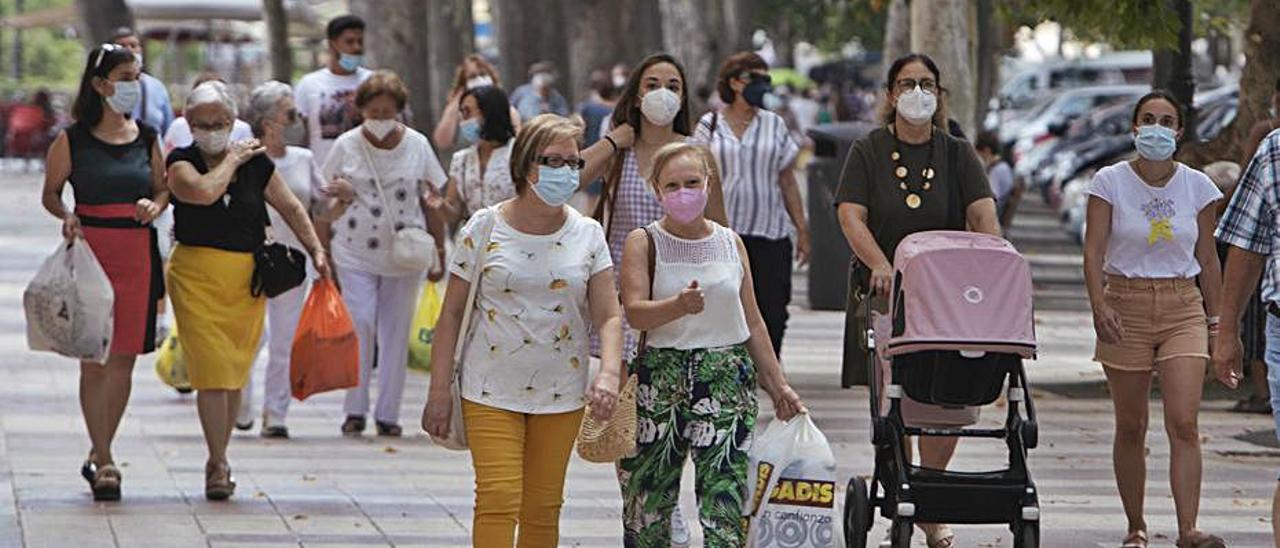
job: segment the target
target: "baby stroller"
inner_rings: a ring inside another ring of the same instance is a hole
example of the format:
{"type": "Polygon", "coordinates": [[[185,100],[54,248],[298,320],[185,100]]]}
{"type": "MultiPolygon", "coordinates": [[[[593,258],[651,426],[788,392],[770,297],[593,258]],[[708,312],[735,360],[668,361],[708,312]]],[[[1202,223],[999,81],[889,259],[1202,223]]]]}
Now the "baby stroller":
{"type": "Polygon", "coordinates": [[[895,256],[895,275],[888,316],[871,310],[871,298],[864,299],[872,326],[867,332],[871,373],[870,403],[876,467],[869,483],[857,475],[848,482],[844,515],[847,548],[864,548],[876,509],[891,522],[890,539],[892,547],[908,547],[916,522],[959,524],[1008,523],[1014,535],[1014,548],[1039,546],[1039,512],[1037,491],[1027,468],[1026,452],[1037,445],[1038,429],[1022,363],[1036,355],[1030,266],[1011,244],[998,237],[968,232],[934,231],[912,234],[900,243],[895,256]],[[906,436],[943,436],[1005,439],[1009,452],[1009,468],[987,472],[960,472],[931,469],[912,465],[906,453],[906,436]],[[1007,417],[1002,429],[965,428],[977,421],[977,407],[996,400],[1008,379],[1007,417]]]}

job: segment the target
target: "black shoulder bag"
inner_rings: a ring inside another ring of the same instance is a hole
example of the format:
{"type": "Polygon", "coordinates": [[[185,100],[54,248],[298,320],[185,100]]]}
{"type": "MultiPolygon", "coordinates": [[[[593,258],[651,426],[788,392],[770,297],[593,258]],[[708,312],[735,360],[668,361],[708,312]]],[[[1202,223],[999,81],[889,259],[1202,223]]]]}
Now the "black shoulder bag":
{"type": "Polygon", "coordinates": [[[264,225],[267,231],[267,237],[263,244],[254,252],[254,269],[251,281],[251,295],[256,298],[264,295],[268,298],[273,298],[301,285],[306,277],[306,254],[302,251],[274,241],[271,236],[270,221],[264,203],[263,210],[264,225]]]}

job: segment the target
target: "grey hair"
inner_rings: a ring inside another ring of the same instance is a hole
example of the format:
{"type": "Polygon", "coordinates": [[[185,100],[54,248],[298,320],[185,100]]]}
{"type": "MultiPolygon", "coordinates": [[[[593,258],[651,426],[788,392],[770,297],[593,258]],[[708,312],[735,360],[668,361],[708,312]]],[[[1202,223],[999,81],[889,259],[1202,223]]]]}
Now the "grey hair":
{"type": "Polygon", "coordinates": [[[219,104],[230,114],[233,119],[238,116],[238,108],[235,98],[224,83],[216,80],[209,80],[195,87],[187,96],[183,115],[188,117],[193,108],[207,104],[219,104]]]}
{"type": "Polygon", "coordinates": [[[293,96],[293,90],[288,84],[275,80],[262,83],[251,92],[248,108],[246,115],[246,120],[251,127],[255,136],[261,137],[263,130],[263,122],[275,114],[282,99],[293,96]]]}

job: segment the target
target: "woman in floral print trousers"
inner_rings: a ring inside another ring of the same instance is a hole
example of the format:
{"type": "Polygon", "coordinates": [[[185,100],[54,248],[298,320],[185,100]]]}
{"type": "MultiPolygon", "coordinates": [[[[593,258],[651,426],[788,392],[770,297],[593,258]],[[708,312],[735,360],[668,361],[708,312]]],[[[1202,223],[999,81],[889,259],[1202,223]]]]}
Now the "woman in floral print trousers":
{"type": "Polygon", "coordinates": [[[670,545],[671,515],[677,501],[684,460],[691,452],[695,467],[699,515],[708,548],[743,546],[746,538],[741,516],[749,450],[758,410],[755,392],[757,377],[772,399],[777,417],[786,420],[806,409],[784,378],[755,300],[747,257],[740,238],[730,230],[704,218],[708,178],[713,175],[714,161],[703,147],[675,142],[655,152],[650,186],[666,212],[660,220],[630,233],[625,246],[622,269],[623,302],[629,323],[635,328],[647,332],[645,346],[636,360],[638,433],[636,454],[620,462],[623,473],[625,542],[627,547],[656,548],[670,545]]]}

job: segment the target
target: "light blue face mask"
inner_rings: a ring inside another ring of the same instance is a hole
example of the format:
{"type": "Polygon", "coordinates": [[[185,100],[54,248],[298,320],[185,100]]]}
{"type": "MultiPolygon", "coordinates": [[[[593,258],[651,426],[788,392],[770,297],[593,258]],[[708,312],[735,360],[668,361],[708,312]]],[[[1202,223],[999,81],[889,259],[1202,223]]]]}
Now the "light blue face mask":
{"type": "Polygon", "coordinates": [[[113,81],[114,94],[105,98],[108,105],[112,110],[122,115],[127,115],[131,113],[138,103],[141,93],[140,83],[137,81],[113,81]]]}
{"type": "Polygon", "coordinates": [[[364,57],[363,55],[357,55],[341,53],[339,59],[339,64],[342,69],[349,72],[354,72],[362,66],[364,57]]]}
{"type": "Polygon", "coordinates": [[[555,207],[564,206],[577,190],[579,186],[579,171],[566,166],[558,168],[553,168],[546,166],[539,166],[538,172],[539,178],[533,189],[537,196],[550,206],[555,207]]]}
{"type": "Polygon", "coordinates": [[[468,144],[477,144],[481,139],[481,125],[478,118],[473,118],[462,121],[459,128],[462,137],[468,144]]]}
{"type": "Polygon", "coordinates": [[[1138,126],[1136,135],[1134,138],[1135,146],[1140,157],[1148,160],[1157,161],[1169,160],[1177,149],[1176,130],[1156,124],[1138,126]]]}

